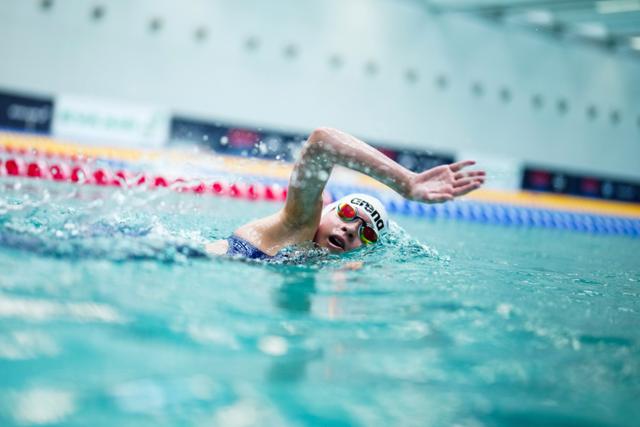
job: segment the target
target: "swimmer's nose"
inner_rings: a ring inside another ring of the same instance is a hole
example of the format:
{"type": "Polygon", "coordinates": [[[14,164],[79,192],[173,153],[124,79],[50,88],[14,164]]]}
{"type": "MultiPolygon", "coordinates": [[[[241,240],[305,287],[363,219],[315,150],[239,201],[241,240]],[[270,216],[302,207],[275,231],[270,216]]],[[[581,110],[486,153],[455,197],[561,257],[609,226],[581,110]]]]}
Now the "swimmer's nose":
{"type": "Polygon", "coordinates": [[[342,230],[344,231],[344,237],[349,241],[353,241],[357,236],[357,231],[359,227],[359,225],[356,221],[352,223],[346,224],[342,226],[342,230]]]}

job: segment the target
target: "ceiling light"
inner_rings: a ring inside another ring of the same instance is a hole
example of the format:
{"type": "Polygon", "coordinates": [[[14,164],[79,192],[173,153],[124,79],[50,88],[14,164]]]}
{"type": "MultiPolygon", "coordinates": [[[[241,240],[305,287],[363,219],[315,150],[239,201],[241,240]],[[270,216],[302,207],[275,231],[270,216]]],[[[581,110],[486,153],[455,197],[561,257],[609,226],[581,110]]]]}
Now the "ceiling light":
{"type": "Polygon", "coordinates": [[[619,13],[636,11],[640,11],[640,0],[607,0],[603,1],[598,1],[596,4],[596,10],[600,13],[604,14],[619,13]]]}

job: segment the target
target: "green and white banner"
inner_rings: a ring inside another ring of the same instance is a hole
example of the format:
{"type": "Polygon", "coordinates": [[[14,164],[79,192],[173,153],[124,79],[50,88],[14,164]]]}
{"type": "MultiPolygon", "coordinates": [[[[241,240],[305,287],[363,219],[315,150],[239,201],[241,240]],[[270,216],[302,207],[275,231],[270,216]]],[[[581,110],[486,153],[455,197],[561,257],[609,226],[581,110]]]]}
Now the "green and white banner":
{"type": "Polygon", "coordinates": [[[55,110],[52,129],[55,136],[93,144],[113,145],[132,148],[159,148],[165,145],[168,137],[169,121],[169,112],[163,109],[84,97],[61,95],[56,100],[55,110]]]}

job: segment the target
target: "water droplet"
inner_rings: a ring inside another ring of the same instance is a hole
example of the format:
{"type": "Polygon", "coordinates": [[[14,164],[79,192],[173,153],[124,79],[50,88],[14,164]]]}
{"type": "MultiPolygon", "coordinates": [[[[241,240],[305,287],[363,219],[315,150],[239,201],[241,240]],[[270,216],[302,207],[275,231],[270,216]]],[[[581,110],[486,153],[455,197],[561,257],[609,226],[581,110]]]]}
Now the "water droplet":
{"type": "Polygon", "coordinates": [[[508,319],[513,311],[513,307],[511,305],[504,303],[502,303],[498,305],[496,309],[496,313],[497,313],[503,317],[503,318],[508,319]]]}

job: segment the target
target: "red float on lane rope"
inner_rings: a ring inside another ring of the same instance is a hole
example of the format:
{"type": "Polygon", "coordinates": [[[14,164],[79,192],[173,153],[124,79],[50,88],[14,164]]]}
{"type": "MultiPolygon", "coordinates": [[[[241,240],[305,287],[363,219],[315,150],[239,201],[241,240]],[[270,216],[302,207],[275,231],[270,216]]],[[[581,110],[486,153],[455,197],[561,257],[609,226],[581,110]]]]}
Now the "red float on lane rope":
{"type": "Polygon", "coordinates": [[[254,200],[260,198],[259,189],[261,188],[257,185],[248,185],[246,195],[249,199],[254,200]]]}
{"type": "Polygon", "coordinates": [[[37,161],[28,163],[26,173],[27,176],[33,178],[46,178],[47,174],[46,173],[47,169],[44,163],[37,161]]]}
{"type": "Polygon", "coordinates": [[[136,185],[140,186],[145,184],[147,182],[147,178],[144,174],[140,174],[142,175],[138,176],[135,182],[135,186],[136,185]]]}
{"type": "Polygon", "coordinates": [[[11,158],[13,159],[8,159],[5,163],[5,170],[7,175],[12,176],[20,176],[24,175],[25,169],[24,163],[21,159],[17,159],[11,158]]]}
{"type": "Polygon", "coordinates": [[[191,188],[192,191],[197,194],[202,194],[206,192],[206,185],[202,182],[196,185],[191,188]]]}
{"type": "Polygon", "coordinates": [[[70,178],[70,171],[69,167],[65,164],[53,164],[49,166],[49,175],[53,180],[58,181],[62,181],[66,180],[70,178]]]}
{"type": "Polygon", "coordinates": [[[126,171],[122,170],[118,170],[114,175],[113,181],[113,185],[120,186],[128,186],[129,184],[129,179],[128,174],[126,171]]]}
{"type": "Polygon", "coordinates": [[[92,176],[93,180],[94,183],[100,186],[105,186],[110,184],[111,182],[111,178],[109,173],[105,170],[101,169],[98,169],[93,172],[92,176]]]}
{"type": "Polygon", "coordinates": [[[77,165],[78,166],[74,166],[71,170],[71,180],[72,182],[81,183],[86,183],[88,180],[88,176],[89,176],[85,169],[81,166],[77,165]]]}
{"type": "Polygon", "coordinates": [[[226,186],[224,183],[220,182],[214,182],[211,187],[213,194],[217,195],[221,195],[225,194],[226,190],[226,186]]]}
{"type": "Polygon", "coordinates": [[[245,196],[245,190],[242,185],[243,184],[235,183],[229,187],[229,195],[232,197],[237,198],[241,198],[245,196]]]}
{"type": "Polygon", "coordinates": [[[284,188],[278,184],[272,184],[274,185],[270,186],[266,198],[270,200],[282,201],[286,200],[287,190],[288,189],[284,188]]]}
{"type": "Polygon", "coordinates": [[[275,194],[273,190],[272,186],[267,186],[266,185],[264,194],[266,200],[275,200],[275,194]]]}
{"type": "Polygon", "coordinates": [[[154,178],[153,185],[155,187],[167,187],[168,185],[167,180],[161,176],[157,176],[154,178]]]}

